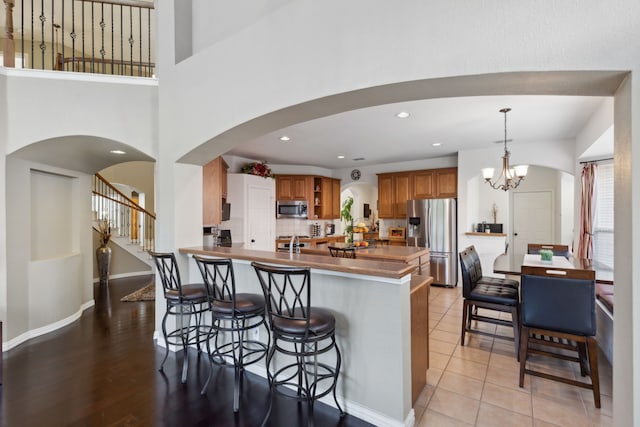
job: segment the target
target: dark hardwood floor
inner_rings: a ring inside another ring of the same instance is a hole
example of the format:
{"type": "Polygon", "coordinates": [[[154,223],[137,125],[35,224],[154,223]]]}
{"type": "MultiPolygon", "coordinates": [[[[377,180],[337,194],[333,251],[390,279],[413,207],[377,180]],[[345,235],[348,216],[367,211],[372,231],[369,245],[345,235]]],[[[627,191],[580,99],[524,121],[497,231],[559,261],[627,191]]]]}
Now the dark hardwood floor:
{"type": "MultiPolygon", "coordinates": [[[[4,354],[4,383],[0,388],[2,398],[0,422],[6,426],[260,426],[268,407],[269,397],[267,380],[247,372],[243,383],[240,412],[234,415],[232,407],[233,370],[217,367],[206,396],[201,396],[200,391],[208,372],[206,359],[193,350],[189,351],[190,364],[187,385],[180,382],[182,355],[170,353],[163,374],[157,370],[165,351],[152,340],[154,328],[154,302],[120,302],[121,297],[148,284],[154,276],[110,280],[109,289],[95,285],[96,306],[85,311],[79,320],[57,331],[31,340],[4,354]]],[[[294,400],[276,396],[272,413],[267,426],[304,426],[308,421],[306,404],[299,404],[294,400]]],[[[371,425],[348,415],[341,419],[337,410],[321,403],[315,405],[313,421],[316,426],[335,426],[356,427],[371,425]]]]}

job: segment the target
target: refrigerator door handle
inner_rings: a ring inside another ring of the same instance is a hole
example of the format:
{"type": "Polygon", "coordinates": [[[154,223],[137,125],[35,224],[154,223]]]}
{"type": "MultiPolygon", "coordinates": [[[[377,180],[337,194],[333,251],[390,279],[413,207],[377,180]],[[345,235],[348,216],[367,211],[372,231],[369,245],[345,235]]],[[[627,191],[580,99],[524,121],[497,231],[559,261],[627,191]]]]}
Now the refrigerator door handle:
{"type": "Polygon", "coordinates": [[[432,248],[431,247],[431,207],[429,204],[427,210],[427,215],[426,234],[426,247],[432,248]]]}

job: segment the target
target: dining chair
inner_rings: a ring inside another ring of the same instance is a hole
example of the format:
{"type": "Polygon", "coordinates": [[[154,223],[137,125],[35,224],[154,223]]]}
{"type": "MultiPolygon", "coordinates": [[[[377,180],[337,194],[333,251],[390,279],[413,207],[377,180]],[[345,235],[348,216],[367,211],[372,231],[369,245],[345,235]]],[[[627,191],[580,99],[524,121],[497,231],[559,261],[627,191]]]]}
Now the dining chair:
{"type": "Polygon", "coordinates": [[[481,264],[474,247],[470,246],[459,253],[463,284],[463,313],[461,333],[461,346],[465,346],[465,336],[467,332],[490,336],[514,341],[516,357],[518,355],[520,331],[519,326],[519,283],[515,280],[482,276],[481,264]],[[492,333],[473,327],[473,322],[485,322],[497,325],[512,327],[513,331],[513,337],[492,333]],[[507,313],[511,313],[511,321],[492,316],[485,315],[478,312],[478,308],[507,313]]]}
{"type": "Polygon", "coordinates": [[[525,374],[536,376],[592,390],[596,409],[601,407],[597,353],[596,330],[595,275],[594,270],[563,269],[523,266],[521,278],[521,313],[522,319],[520,341],[520,361],[519,386],[523,387],[525,374]],[[536,355],[560,359],[579,364],[581,376],[590,376],[590,382],[574,380],[571,368],[567,366],[567,375],[534,370],[535,365],[531,364],[527,368],[527,361],[531,355],[536,355]]]}
{"type": "Polygon", "coordinates": [[[554,256],[563,256],[568,259],[572,256],[568,245],[550,244],[543,244],[529,243],[527,246],[527,254],[538,254],[542,250],[551,250],[554,256]]]}

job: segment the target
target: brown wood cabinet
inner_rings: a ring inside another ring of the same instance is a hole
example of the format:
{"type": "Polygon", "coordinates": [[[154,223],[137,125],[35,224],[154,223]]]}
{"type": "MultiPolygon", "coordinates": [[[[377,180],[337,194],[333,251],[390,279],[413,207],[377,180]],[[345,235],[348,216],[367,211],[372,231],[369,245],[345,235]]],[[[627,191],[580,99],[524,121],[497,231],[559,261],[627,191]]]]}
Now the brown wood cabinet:
{"type": "Polygon", "coordinates": [[[326,177],[316,177],[314,179],[314,186],[313,217],[317,216],[318,219],[334,219],[339,218],[340,212],[340,180],[326,177]]]}
{"type": "Polygon", "coordinates": [[[379,218],[393,218],[394,212],[393,208],[394,206],[394,197],[393,174],[380,174],[378,177],[378,214],[379,218]]]}
{"type": "Polygon", "coordinates": [[[413,185],[413,176],[409,173],[394,173],[390,174],[378,174],[378,216],[381,218],[404,218],[406,215],[406,201],[411,198],[413,185]]]}
{"type": "Polygon", "coordinates": [[[438,169],[434,171],[435,177],[435,198],[453,198],[457,197],[457,168],[452,168],[438,169]]]}
{"type": "Polygon", "coordinates": [[[203,225],[216,225],[222,223],[222,204],[226,201],[227,195],[227,180],[228,166],[223,158],[220,156],[203,166],[203,225]]]}
{"type": "Polygon", "coordinates": [[[432,198],[435,196],[434,185],[434,175],[433,171],[429,170],[422,171],[417,171],[414,175],[414,186],[413,193],[411,199],[423,199],[432,198]]]}
{"type": "Polygon", "coordinates": [[[433,278],[426,275],[417,275],[414,273],[411,280],[410,301],[411,323],[411,364],[412,402],[415,403],[426,385],[426,373],[429,366],[429,291],[433,278]]]}
{"type": "Polygon", "coordinates": [[[400,173],[395,175],[394,180],[394,217],[399,218],[405,218],[407,209],[407,200],[411,199],[413,188],[413,176],[409,173],[400,173]]]}
{"type": "Polygon", "coordinates": [[[315,215],[319,219],[334,219],[339,218],[340,212],[340,180],[326,177],[307,175],[278,175],[276,178],[276,200],[307,200],[309,208],[309,219],[314,219],[315,215]]]}
{"type": "Polygon", "coordinates": [[[406,218],[406,201],[413,199],[444,198],[457,197],[457,167],[437,169],[378,174],[378,217],[383,218],[406,218]]]}
{"type": "Polygon", "coordinates": [[[278,175],[276,178],[276,200],[305,200],[309,201],[312,187],[313,185],[313,177],[306,175],[278,175]]]}
{"type": "Polygon", "coordinates": [[[332,219],[340,219],[341,203],[340,205],[341,185],[341,180],[337,179],[333,179],[332,182],[332,219]]]}

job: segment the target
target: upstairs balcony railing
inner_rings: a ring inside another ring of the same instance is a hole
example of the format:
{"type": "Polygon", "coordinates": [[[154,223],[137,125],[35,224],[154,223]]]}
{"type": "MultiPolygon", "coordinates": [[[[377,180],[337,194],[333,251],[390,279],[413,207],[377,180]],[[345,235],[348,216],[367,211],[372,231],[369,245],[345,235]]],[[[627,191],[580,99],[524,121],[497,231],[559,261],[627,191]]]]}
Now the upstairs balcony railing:
{"type": "Polygon", "coordinates": [[[155,24],[154,4],[152,0],[3,0],[6,33],[2,55],[4,67],[24,68],[146,77],[153,77],[155,68],[154,56],[155,24]]]}

